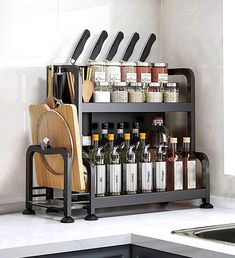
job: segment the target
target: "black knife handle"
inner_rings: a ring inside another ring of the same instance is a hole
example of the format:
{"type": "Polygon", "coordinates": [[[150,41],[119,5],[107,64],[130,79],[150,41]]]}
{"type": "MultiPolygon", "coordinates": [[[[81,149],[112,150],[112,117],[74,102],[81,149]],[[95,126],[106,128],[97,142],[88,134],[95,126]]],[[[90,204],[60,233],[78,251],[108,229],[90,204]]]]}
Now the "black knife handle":
{"type": "Polygon", "coordinates": [[[86,29],[83,33],[78,43],[70,60],[71,65],[72,64],[76,64],[75,63],[82,52],[87,41],[90,36],[90,31],[86,29]]]}
{"type": "Polygon", "coordinates": [[[106,60],[111,61],[116,54],[119,46],[124,37],[124,36],[123,32],[119,31],[114,41],[113,42],[113,43],[106,58],[106,60]]]}
{"type": "Polygon", "coordinates": [[[107,39],[108,35],[107,31],[103,30],[100,35],[91,54],[90,56],[90,60],[95,60],[99,54],[103,45],[104,41],[107,39]]]}
{"type": "Polygon", "coordinates": [[[126,49],[126,50],[122,59],[124,61],[128,61],[132,54],[134,50],[136,44],[140,38],[138,33],[136,32],[135,32],[132,37],[132,38],[129,43],[129,44],[126,49]]]}
{"type": "Polygon", "coordinates": [[[149,38],[145,46],[140,58],[140,61],[143,62],[146,60],[149,55],[151,48],[156,39],[156,35],[153,33],[152,33],[149,38]]]}

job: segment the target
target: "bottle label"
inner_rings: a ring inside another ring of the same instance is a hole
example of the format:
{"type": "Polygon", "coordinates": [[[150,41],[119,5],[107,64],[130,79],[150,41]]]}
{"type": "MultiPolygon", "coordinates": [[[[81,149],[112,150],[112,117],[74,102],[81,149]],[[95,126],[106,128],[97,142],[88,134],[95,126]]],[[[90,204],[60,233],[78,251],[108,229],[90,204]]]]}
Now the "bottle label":
{"type": "Polygon", "coordinates": [[[108,166],[107,164],[108,169],[109,185],[109,193],[112,194],[120,194],[121,192],[121,164],[109,164],[108,166]]]}
{"type": "Polygon", "coordinates": [[[188,189],[195,189],[196,187],[196,160],[189,160],[188,162],[187,160],[187,164],[188,180],[188,189]]]}
{"type": "Polygon", "coordinates": [[[96,187],[96,195],[100,195],[101,196],[105,195],[106,191],[106,172],[105,165],[97,165],[95,166],[96,170],[96,181],[95,179],[96,187]]]}
{"type": "Polygon", "coordinates": [[[162,161],[164,162],[157,162],[155,163],[156,167],[156,174],[155,181],[156,179],[155,185],[156,183],[156,189],[159,190],[165,191],[166,189],[166,162],[162,161]]]}
{"type": "Polygon", "coordinates": [[[136,82],[137,80],[137,74],[135,73],[127,73],[126,78],[127,82],[136,82]]]}
{"type": "Polygon", "coordinates": [[[115,82],[120,82],[121,80],[121,74],[118,72],[111,72],[110,75],[110,81],[115,82]]]}
{"type": "Polygon", "coordinates": [[[183,190],[183,161],[174,161],[174,190],[183,190]]]}
{"type": "Polygon", "coordinates": [[[150,162],[148,163],[139,163],[139,165],[141,176],[141,190],[144,191],[152,191],[152,163],[150,162]]]}
{"type": "Polygon", "coordinates": [[[97,82],[97,81],[104,82],[105,80],[105,72],[95,72],[95,76],[94,81],[97,82]]]}
{"type": "Polygon", "coordinates": [[[151,81],[151,73],[141,73],[141,82],[143,82],[150,83],[151,81]]]}
{"type": "Polygon", "coordinates": [[[163,73],[159,73],[158,76],[158,82],[161,83],[168,83],[168,74],[163,73]]]}
{"type": "Polygon", "coordinates": [[[137,163],[129,164],[125,163],[123,164],[124,172],[124,182],[125,182],[124,186],[124,190],[127,192],[133,192],[133,193],[137,191],[137,163]]]}

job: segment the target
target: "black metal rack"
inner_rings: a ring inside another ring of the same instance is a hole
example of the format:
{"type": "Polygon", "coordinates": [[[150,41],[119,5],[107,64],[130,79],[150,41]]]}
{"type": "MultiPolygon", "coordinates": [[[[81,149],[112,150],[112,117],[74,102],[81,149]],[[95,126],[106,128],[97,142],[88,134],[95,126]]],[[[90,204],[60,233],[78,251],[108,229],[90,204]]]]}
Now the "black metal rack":
{"type": "MultiPolygon", "coordinates": [[[[47,211],[64,210],[64,217],[61,222],[69,223],[73,222],[71,215],[71,209],[77,209],[86,208],[89,214],[84,218],[87,220],[97,220],[96,209],[101,208],[157,203],[163,204],[172,201],[198,199],[202,199],[201,208],[214,208],[210,203],[209,178],[209,161],[206,155],[200,152],[195,152],[197,159],[199,159],[202,165],[203,179],[203,188],[190,190],[143,193],[139,193],[135,195],[108,196],[102,197],[95,197],[95,172],[94,165],[89,160],[82,160],[88,171],[89,193],[71,193],[71,175],[70,158],[67,152],[64,148],[59,148],[42,150],[40,146],[35,146],[31,145],[28,149],[26,157],[26,174],[27,178],[26,203],[26,209],[23,214],[34,214],[32,207],[33,205],[47,208],[47,211]],[[64,195],[62,207],[48,203],[48,200],[53,199],[53,189],[47,187],[45,195],[48,204],[40,204],[32,200],[39,195],[33,195],[33,191],[38,188],[32,186],[33,164],[33,154],[37,152],[45,155],[49,155],[57,153],[62,155],[65,163],[64,172],[64,195]],[[78,197],[80,196],[87,195],[88,199],[74,202],[71,201],[74,195],[78,197]]],[[[185,102],[177,103],[82,103],[81,73],[81,67],[68,65],[55,66],[55,72],[59,66],[65,71],[73,73],[75,80],[75,104],[78,110],[78,118],[80,129],[80,135],[84,134],[88,136],[91,132],[91,124],[95,122],[100,123],[106,121],[115,122],[125,114],[126,119],[134,120],[137,118],[142,120],[146,127],[150,125],[141,114],[154,114],[159,113],[163,115],[167,112],[182,112],[187,114],[187,135],[191,137],[191,146],[193,151],[195,151],[195,79],[194,74],[191,69],[185,68],[169,69],[169,75],[183,75],[186,79],[187,97],[185,102]]]]}

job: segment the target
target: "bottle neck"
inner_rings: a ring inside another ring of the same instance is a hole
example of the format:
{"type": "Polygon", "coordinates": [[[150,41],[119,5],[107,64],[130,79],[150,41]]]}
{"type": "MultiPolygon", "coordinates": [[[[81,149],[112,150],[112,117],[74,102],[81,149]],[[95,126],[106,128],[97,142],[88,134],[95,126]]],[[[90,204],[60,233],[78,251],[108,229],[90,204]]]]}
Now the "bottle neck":
{"type": "Polygon", "coordinates": [[[141,148],[144,148],[146,144],[145,141],[145,139],[140,139],[140,144],[141,148]]]}
{"type": "Polygon", "coordinates": [[[130,140],[128,139],[129,140],[125,140],[125,146],[128,150],[130,146],[130,140]]]}
{"type": "Polygon", "coordinates": [[[114,143],[114,141],[113,140],[109,140],[109,146],[112,150],[113,149],[114,143]]]}
{"type": "Polygon", "coordinates": [[[176,151],[177,153],[177,143],[172,143],[170,144],[171,148],[170,146],[171,152],[171,154],[174,158],[176,151]]]}
{"type": "Polygon", "coordinates": [[[189,152],[190,150],[190,143],[183,143],[183,151],[185,152],[189,152]]]}
{"type": "Polygon", "coordinates": [[[98,148],[98,141],[93,141],[93,144],[94,148],[98,148]]]}

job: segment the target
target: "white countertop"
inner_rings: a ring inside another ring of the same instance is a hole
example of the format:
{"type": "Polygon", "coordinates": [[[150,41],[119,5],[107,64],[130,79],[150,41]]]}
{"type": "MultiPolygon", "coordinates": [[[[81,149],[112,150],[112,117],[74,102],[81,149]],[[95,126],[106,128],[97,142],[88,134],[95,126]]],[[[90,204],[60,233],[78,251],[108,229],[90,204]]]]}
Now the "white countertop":
{"type": "MultiPolygon", "coordinates": [[[[206,209],[193,208],[173,211],[166,211],[135,215],[101,218],[97,221],[86,221],[82,219],[77,219],[73,224],[63,224],[59,222],[61,218],[61,214],[55,215],[47,215],[41,212],[34,216],[27,216],[19,213],[0,216],[0,257],[6,258],[39,255],[80,250],[126,244],[137,244],[142,246],[185,255],[192,256],[192,252],[196,255],[192,257],[204,257],[197,254],[193,248],[200,248],[235,256],[235,245],[222,244],[209,241],[171,234],[172,230],[221,224],[231,223],[235,223],[235,210],[222,208],[206,209]]],[[[212,257],[220,257],[214,255],[212,257]]]]}

